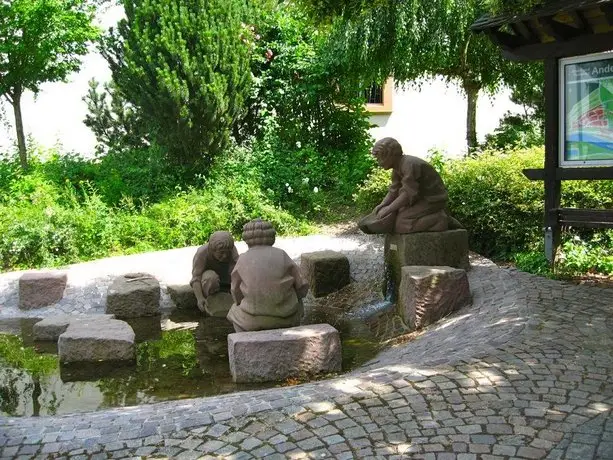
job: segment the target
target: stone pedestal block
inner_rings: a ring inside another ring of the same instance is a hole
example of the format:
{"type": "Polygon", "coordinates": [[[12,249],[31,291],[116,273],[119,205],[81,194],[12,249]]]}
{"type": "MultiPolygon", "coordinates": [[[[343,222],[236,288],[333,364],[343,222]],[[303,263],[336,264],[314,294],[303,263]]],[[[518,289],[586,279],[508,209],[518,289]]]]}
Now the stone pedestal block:
{"type": "Polygon", "coordinates": [[[301,270],[306,280],[308,281],[311,292],[314,297],[320,297],[337,291],[350,283],[350,271],[349,262],[346,256],[338,252],[328,250],[301,254],[301,270]]]}
{"type": "Polygon", "coordinates": [[[34,324],[33,329],[33,336],[34,340],[43,341],[57,341],[60,335],[65,332],[70,324],[78,322],[82,322],[86,324],[90,322],[96,322],[99,324],[114,318],[114,315],[75,315],[61,314],[47,317],[34,324]]]}
{"type": "Polygon", "coordinates": [[[62,299],[67,281],[67,274],[60,272],[29,272],[21,276],[19,280],[19,308],[25,310],[43,307],[53,304],[62,299]]]}
{"type": "Polygon", "coordinates": [[[182,309],[193,310],[197,309],[197,300],[191,286],[189,284],[185,285],[168,285],[167,288],[169,295],[171,299],[175,304],[178,309],[182,309]]]}
{"type": "Polygon", "coordinates": [[[131,327],[124,321],[110,319],[102,323],[94,321],[87,323],[78,321],[71,323],[63,334],[58,338],[58,354],[61,362],[67,362],[131,361],[135,359],[135,334],[131,327]]]}
{"type": "Polygon", "coordinates": [[[228,335],[228,345],[230,369],[234,381],[240,383],[253,382],[280,381],[290,377],[314,375],[329,372],[337,372],[341,370],[341,345],[338,331],[329,324],[317,324],[283,329],[235,333],[228,335]]]}
{"type": "Polygon", "coordinates": [[[160,294],[160,286],[158,280],[151,275],[143,273],[131,273],[116,278],[109,288],[107,298],[106,309],[106,313],[113,314],[118,318],[130,318],[146,316],[153,316],[159,314],[160,294]]]}
{"type": "Polygon", "coordinates": [[[467,275],[465,270],[444,266],[433,267],[427,266],[408,266],[401,269],[401,280],[397,305],[400,314],[407,325],[412,329],[418,329],[426,326],[471,303],[471,297],[467,275]]]}
{"type": "Polygon", "coordinates": [[[427,232],[404,234],[388,234],[385,238],[384,255],[385,263],[386,281],[384,287],[384,295],[391,296],[393,301],[397,298],[399,285],[401,280],[401,268],[407,266],[447,266],[469,270],[470,266],[468,256],[468,233],[463,228],[440,232],[427,232]]]}

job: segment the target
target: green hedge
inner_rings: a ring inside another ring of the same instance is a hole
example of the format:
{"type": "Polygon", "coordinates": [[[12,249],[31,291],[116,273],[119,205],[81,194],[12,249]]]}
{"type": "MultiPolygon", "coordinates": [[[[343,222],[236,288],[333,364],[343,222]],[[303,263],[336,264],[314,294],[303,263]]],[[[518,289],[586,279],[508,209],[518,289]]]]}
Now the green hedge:
{"type": "Polygon", "coordinates": [[[501,259],[507,259],[517,252],[536,248],[541,239],[542,231],[544,192],[542,183],[528,180],[522,173],[522,169],[542,167],[543,159],[543,151],[540,147],[526,150],[503,152],[487,152],[473,158],[445,162],[441,173],[449,192],[449,212],[468,229],[470,248],[486,256],[501,259]]]}
{"type": "Polygon", "coordinates": [[[242,225],[252,218],[261,217],[272,222],[280,234],[303,234],[309,231],[308,225],[273,205],[268,201],[255,182],[241,182],[239,188],[229,180],[219,181],[205,189],[181,191],[174,196],[152,206],[138,207],[129,198],[124,198],[119,207],[111,207],[105,203],[95,189],[84,184],[77,190],[68,185],[60,189],[38,177],[37,186],[27,190],[14,191],[0,203],[0,267],[5,270],[61,265],[113,255],[202,244],[214,230],[227,229],[240,236],[242,225]]]}

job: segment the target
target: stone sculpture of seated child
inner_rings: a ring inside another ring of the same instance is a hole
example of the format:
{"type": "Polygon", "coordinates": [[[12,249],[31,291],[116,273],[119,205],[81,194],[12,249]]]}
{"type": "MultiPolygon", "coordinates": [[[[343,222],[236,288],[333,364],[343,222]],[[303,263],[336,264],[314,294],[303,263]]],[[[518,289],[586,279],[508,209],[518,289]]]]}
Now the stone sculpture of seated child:
{"type": "Polygon", "coordinates": [[[448,193],[438,172],[427,162],[420,158],[403,154],[401,145],[394,138],[384,138],[375,143],[372,153],[381,168],[392,169],[392,181],[387,194],[381,203],[375,207],[374,211],[359,222],[360,229],[366,233],[397,233],[401,234],[430,231],[442,231],[462,227],[458,221],[447,215],[445,208],[448,200],[448,193]]]}
{"type": "Polygon", "coordinates": [[[238,253],[235,247],[232,235],[226,231],[216,231],[211,236],[207,244],[199,247],[193,259],[192,276],[190,283],[197,300],[197,305],[200,311],[205,312],[207,305],[207,297],[220,291],[230,292],[231,274],[238,259],[238,253]]]}
{"type": "Polygon", "coordinates": [[[269,222],[258,219],[246,223],[243,229],[243,239],[250,249],[239,257],[231,276],[231,292],[234,299],[234,303],[227,316],[237,332],[263,330],[299,326],[303,313],[302,299],[308,291],[308,283],[303,280],[299,268],[283,250],[273,247],[276,234],[275,230],[269,222]]]}

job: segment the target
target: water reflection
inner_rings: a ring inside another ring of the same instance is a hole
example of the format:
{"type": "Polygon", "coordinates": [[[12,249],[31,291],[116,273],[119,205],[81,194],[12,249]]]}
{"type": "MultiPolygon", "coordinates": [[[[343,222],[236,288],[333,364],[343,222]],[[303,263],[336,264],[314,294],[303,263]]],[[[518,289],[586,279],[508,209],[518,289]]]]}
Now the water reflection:
{"type": "MultiPolygon", "coordinates": [[[[197,312],[178,311],[168,318],[142,318],[128,321],[137,335],[136,363],[76,363],[58,365],[50,374],[35,377],[25,370],[5,366],[0,368],[0,412],[5,415],[52,415],[88,411],[119,406],[136,405],[161,401],[206,396],[274,386],[279,384],[237,384],[232,381],[228,363],[227,334],[234,332],[232,324],[224,318],[203,317],[197,312]]],[[[314,312],[311,318],[317,322],[326,319],[340,330],[343,346],[343,370],[348,370],[372,358],[379,348],[366,327],[350,320],[314,312]]],[[[56,343],[33,342],[32,327],[36,320],[0,322],[0,333],[19,335],[24,346],[34,346],[39,352],[56,353],[56,343]]]]}

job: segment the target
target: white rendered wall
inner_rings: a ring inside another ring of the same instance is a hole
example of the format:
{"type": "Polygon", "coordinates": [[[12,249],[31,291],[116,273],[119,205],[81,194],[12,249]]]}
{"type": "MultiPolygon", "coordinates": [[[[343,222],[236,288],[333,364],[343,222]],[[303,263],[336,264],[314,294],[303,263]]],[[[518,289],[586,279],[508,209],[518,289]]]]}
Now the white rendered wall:
{"type": "MultiPolygon", "coordinates": [[[[404,153],[421,157],[425,157],[431,148],[443,149],[448,155],[457,156],[466,152],[466,98],[456,85],[448,87],[441,79],[425,82],[420,89],[410,87],[406,89],[394,88],[392,103],[392,113],[388,115],[379,114],[371,116],[371,122],[379,126],[371,129],[371,133],[376,140],[386,137],[394,137],[402,144],[404,153]]],[[[509,92],[505,90],[493,97],[482,94],[479,98],[477,109],[477,128],[478,140],[482,141],[487,134],[495,130],[500,119],[506,111],[523,112],[523,108],[511,102],[509,98],[509,92]]]]}

